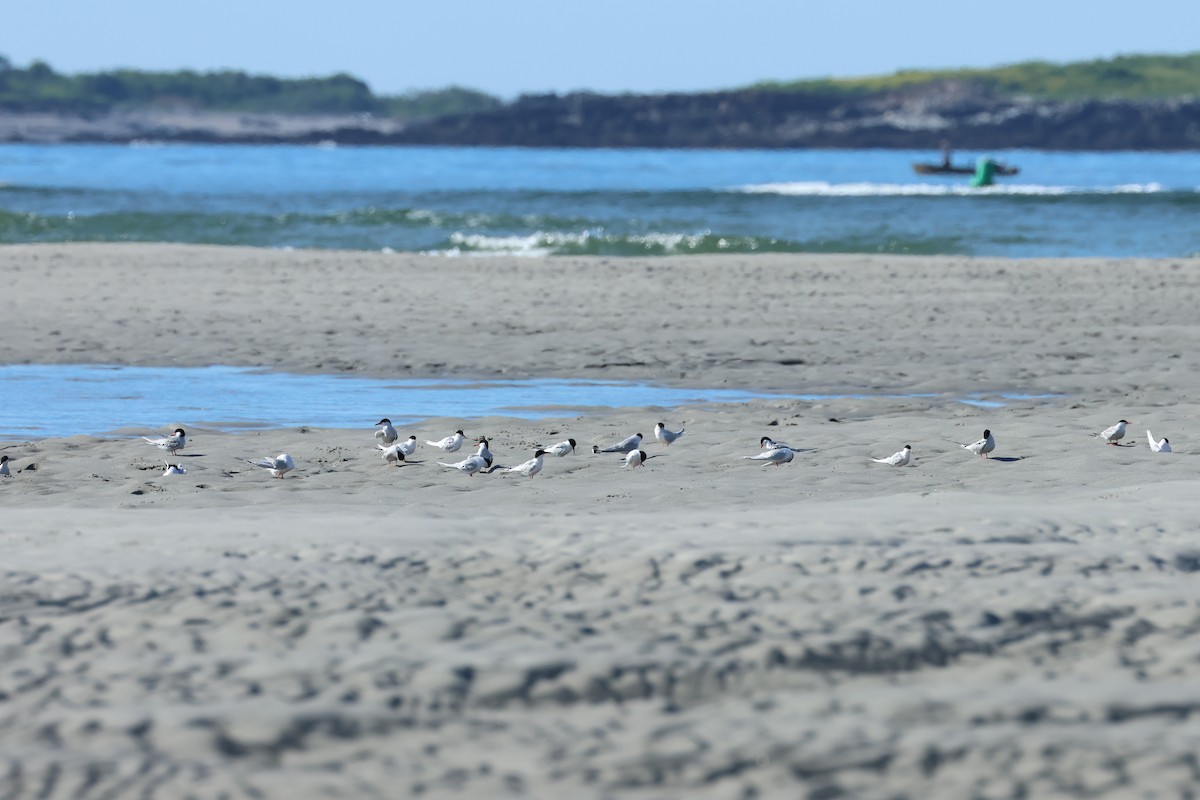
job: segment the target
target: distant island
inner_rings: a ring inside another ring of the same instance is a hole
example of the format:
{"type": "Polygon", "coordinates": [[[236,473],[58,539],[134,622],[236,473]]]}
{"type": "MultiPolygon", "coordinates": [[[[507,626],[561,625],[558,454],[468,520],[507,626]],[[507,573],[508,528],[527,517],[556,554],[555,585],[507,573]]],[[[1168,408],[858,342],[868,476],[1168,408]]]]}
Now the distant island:
{"type": "Polygon", "coordinates": [[[229,70],[213,72],[119,70],[66,76],[40,60],[22,68],[0,56],[0,142],[126,142],[146,140],[179,142],[570,147],[781,148],[934,148],[945,138],[961,149],[1031,148],[1077,150],[1147,149],[1200,150],[1200,55],[1129,56],[1067,64],[1031,62],[987,69],[903,71],[888,76],[772,82],[721,91],[646,95],[578,93],[522,96],[511,102],[471,89],[456,87],[391,96],[375,95],[366,83],[348,74],[290,80],[229,70]]]}

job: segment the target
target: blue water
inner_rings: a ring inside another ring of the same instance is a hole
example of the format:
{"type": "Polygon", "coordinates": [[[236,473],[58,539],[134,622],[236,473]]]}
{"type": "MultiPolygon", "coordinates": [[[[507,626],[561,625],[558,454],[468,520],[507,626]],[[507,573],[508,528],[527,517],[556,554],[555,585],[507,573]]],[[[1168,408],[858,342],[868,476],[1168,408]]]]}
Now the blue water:
{"type": "MultiPolygon", "coordinates": [[[[74,365],[0,365],[0,439],[43,438],[105,433],[120,429],[164,429],[179,424],[227,430],[291,427],[368,428],[385,415],[397,425],[408,425],[434,416],[466,420],[498,415],[528,419],[573,416],[595,408],[656,406],[669,409],[691,404],[734,403],[766,398],[787,398],[809,401],[868,397],[864,395],[767,394],[727,389],[679,388],[620,382],[540,379],[497,381],[376,379],[323,375],[301,375],[222,366],[198,368],[151,368],[74,365]]],[[[953,401],[995,408],[1015,399],[1028,400],[1033,396],[1012,394],[981,397],[949,398],[953,401]]],[[[936,395],[902,395],[932,398],[936,395]]]]}
{"type": "MultiPolygon", "coordinates": [[[[1188,256],[1200,253],[1200,153],[1058,153],[1030,151],[994,152],[987,154],[1020,167],[1020,175],[983,190],[969,189],[965,178],[918,177],[909,164],[937,159],[933,151],[709,151],[154,145],[7,145],[0,145],[0,242],[149,241],[430,252],[447,255],[512,254],[533,256],[586,254],[616,256],[735,252],[870,252],[1012,256],[1188,256]]],[[[954,160],[969,161],[979,154],[963,152],[954,160]]]]}

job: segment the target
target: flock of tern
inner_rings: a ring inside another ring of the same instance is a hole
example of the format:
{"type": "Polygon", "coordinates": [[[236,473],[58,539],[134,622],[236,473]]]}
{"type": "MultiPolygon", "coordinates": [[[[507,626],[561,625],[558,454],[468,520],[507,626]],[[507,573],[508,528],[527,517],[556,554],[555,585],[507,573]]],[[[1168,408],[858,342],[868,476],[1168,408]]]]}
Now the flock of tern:
{"type": "MultiPolygon", "coordinates": [[[[439,466],[473,476],[480,473],[514,474],[532,478],[543,471],[545,456],[564,457],[576,453],[576,440],[572,438],[534,450],[532,457],[518,466],[504,467],[496,465],[486,437],[480,436],[475,440],[476,452],[462,460],[453,463],[438,461],[439,466]]],[[[417,451],[418,440],[415,435],[402,440],[389,419],[382,418],[373,436],[386,464],[400,466],[417,451]]],[[[637,433],[607,447],[592,446],[592,454],[621,454],[625,468],[633,469],[642,466],[649,456],[641,447],[644,435],[637,433]]],[[[799,449],[765,436],[760,439],[760,453],[741,457],[767,465],[781,466],[791,462],[799,449]]],[[[274,478],[281,478],[296,468],[292,455],[281,453],[246,463],[267,470],[274,478]]],[[[187,446],[187,434],[183,428],[176,428],[169,436],[141,438],[173,457],[187,446]]],[[[425,445],[444,453],[457,453],[467,440],[464,431],[460,429],[438,441],[426,440],[425,445]]],[[[996,450],[996,441],[990,429],[984,429],[982,438],[972,443],[958,444],[963,449],[986,459],[996,450]]],[[[1109,445],[1120,446],[1130,421],[1122,419],[1099,433],[1090,434],[1109,445]]],[[[887,457],[870,457],[870,461],[895,467],[912,465],[913,448],[906,444],[902,449],[887,457]]],[[[660,421],[654,428],[654,437],[663,449],[683,437],[685,430],[671,431],[660,421]]],[[[1172,453],[1168,438],[1156,439],[1148,429],[1146,433],[1149,448],[1156,453],[1172,453]]],[[[163,476],[184,475],[187,471],[183,465],[167,462],[163,476]]],[[[7,454],[0,457],[0,477],[12,477],[7,454]]]]}

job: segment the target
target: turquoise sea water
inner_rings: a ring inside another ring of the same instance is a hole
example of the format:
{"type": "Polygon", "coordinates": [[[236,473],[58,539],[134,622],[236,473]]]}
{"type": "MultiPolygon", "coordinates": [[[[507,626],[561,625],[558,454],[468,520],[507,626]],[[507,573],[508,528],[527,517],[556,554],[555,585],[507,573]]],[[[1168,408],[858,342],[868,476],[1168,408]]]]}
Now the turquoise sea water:
{"type": "MultiPolygon", "coordinates": [[[[585,254],[616,256],[735,252],[871,252],[1013,256],[1188,256],[1200,253],[1200,153],[1060,153],[1025,151],[988,153],[1021,169],[1020,175],[983,191],[968,188],[966,178],[917,177],[910,163],[937,159],[934,152],[878,151],[704,151],[154,145],[0,145],[0,242],[149,241],[430,252],[451,256],[585,254]]],[[[955,161],[971,161],[978,153],[960,153],[955,161]]]]}

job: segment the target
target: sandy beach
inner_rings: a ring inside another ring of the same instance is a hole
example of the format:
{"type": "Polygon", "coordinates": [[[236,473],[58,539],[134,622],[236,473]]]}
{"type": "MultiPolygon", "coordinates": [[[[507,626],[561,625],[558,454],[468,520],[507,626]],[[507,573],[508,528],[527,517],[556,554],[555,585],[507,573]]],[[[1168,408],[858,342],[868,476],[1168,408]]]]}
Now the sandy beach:
{"type": "Polygon", "coordinates": [[[451,259],[392,253],[290,251],[163,245],[34,245],[0,247],[0,364],[244,365],[297,372],[394,377],[579,377],[860,397],[813,402],[769,398],[743,404],[620,408],[534,420],[433,418],[400,429],[401,437],[488,436],[499,467],[519,464],[537,447],[573,437],[580,446],[532,479],[498,473],[469,477],[436,466],[448,458],[423,445],[404,467],[385,465],[371,435],[376,418],[403,416],[403,396],[355,430],[294,428],[228,433],[164,418],[159,430],[187,427],[186,476],[162,477],[163,454],[131,432],[0,443],[14,473],[0,484],[0,797],[244,797],[828,798],[1188,797],[1200,779],[1200,642],[1197,433],[1200,260],[1010,260],[945,257],[782,255],[630,259],[451,259]],[[589,451],[637,431],[647,435],[642,470],[589,451]],[[802,450],[782,468],[749,462],[764,435],[802,450]],[[278,481],[245,461],[288,451],[298,467],[278,481]],[[988,409],[959,402],[977,391],[1035,396],[988,409]],[[1122,418],[1132,421],[1122,448],[1092,436],[1122,418]],[[998,442],[989,460],[961,449],[987,428],[998,442]],[[686,436],[664,449],[648,436],[658,420],[686,436]],[[1146,428],[1170,438],[1176,453],[1156,454],[1146,446],[1146,428]],[[909,468],[871,462],[912,444],[909,468]]]}

